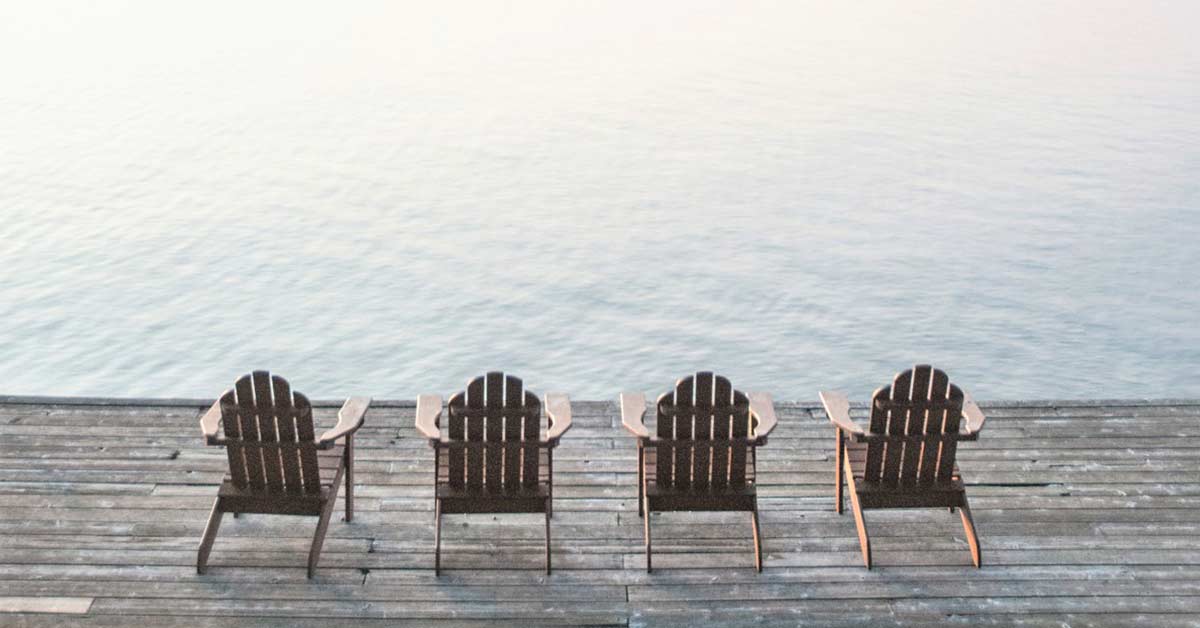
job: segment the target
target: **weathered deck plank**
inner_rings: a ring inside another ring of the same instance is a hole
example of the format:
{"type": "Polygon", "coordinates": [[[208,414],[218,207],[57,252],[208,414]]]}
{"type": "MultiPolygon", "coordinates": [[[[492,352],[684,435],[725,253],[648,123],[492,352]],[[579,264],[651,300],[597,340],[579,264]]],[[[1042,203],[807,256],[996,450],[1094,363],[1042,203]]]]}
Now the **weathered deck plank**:
{"type": "MultiPolygon", "coordinates": [[[[411,403],[376,402],[357,438],[356,521],[332,524],[316,579],[305,580],[305,561],[312,523],[286,517],[248,516],[225,522],[206,576],[195,575],[195,547],[226,462],[222,451],[202,447],[197,422],[203,400],[0,399],[0,626],[114,625],[231,626],[250,618],[263,625],[336,626],[359,624],[443,626],[576,624],[634,626],[721,624],[793,625],[807,618],[825,626],[960,624],[1039,626],[1200,625],[1200,401],[1017,402],[984,404],[990,420],[981,441],[964,445],[959,454],[986,559],[982,570],[972,568],[957,517],[935,509],[872,513],[876,570],[862,569],[852,520],[832,513],[832,432],[816,404],[778,404],[780,424],[759,458],[765,572],[754,573],[744,522],[734,513],[656,515],[656,573],[645,574],[636,499],[636,449],[620,430],[615,402],[575,402],[575,428],[555,454],[554,575],[542,574],[542,531],[536,515],[447,517],[443,578],[432,576],[432,456],[412,427],[411,403]]],[[[332,425],[337,404],[323,403],[315,411],[322,426],[332,425]]]]}

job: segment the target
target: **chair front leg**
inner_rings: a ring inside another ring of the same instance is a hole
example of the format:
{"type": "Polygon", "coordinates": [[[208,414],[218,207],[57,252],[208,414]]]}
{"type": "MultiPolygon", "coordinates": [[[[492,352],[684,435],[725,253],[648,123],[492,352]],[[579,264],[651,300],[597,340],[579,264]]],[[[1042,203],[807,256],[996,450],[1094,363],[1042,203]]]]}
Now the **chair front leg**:
{"type": "Polygon", "coordinates": [[[221,507],[221,501],[219,497],[215,500],[198,549],[197,562],[197,573],[201,575],[205,574],[207,570],[207,562],[224,513],[221,507]]]}
{"type": "Polygon", "coordinates": [[[545,571],[547,575],[551,575],[551,533],[549,504],[547,504],[547,510],[545,516],[545,571]]]}
{"type": "Polygon", "coordinates": [[[836,435],[835,454],[835,512],[842,515],[843,509],[843,493],[844,479],[843,474],[844,438],[843,431],[839,428],[835,428],[836,435]]]}
{"type": "MultiPolygon", "coordinates": [[[[441,447],[434,446],[435,459],[434,470],[434,475],[433,490],[436,497],[438,486],[440,463],[440,457],[441,447]]],[[[437,509],[435,505],[435,525],[438,521],[437,509]]],[[[437,501],[435,496],[435,503],[437,501]]]]}
{"type": "Polygon", "coordinates": [[[644,542],[646,558],[646,570],[648,574],[652,571],[652,553],[651,530],[651,512],[649,508],[649,504],[645,502],[644,509],[645,513],[643,518],[644,530],[644,542]]]}
{"type": "Polygon", "coordinates": [[[354,456],[354,445],[353,434],[346,435],[346,446],[343,453],[345,469],[345,522],[351,522],[353,518],[353,506],[354,472],[353,462],[354,456]]]}
{"type": "Polygon", "coordinates": [[[330,520],[336,504],[336,495],[331,495],[322,510],[315,530],[309,555],[307,576],[309,579],[313,578],[318,563],[330,520]]]}
{"type": "Polygon", "coordinates": [[[441,499],[435,499],[435,513],[434,511],[435,523],[435,576],[440,576],[441,567],[440,560],[441,536],[441,499]]]}
{"type": "Polygon", "coordinates": [[[638,447],[638,501],[638,511],[639,517],[645,516],[644,507],[644,492],[645,488],[644,483],[645,466],[644,462],[645,458],[645,448],[640,441],[638,447]]]}

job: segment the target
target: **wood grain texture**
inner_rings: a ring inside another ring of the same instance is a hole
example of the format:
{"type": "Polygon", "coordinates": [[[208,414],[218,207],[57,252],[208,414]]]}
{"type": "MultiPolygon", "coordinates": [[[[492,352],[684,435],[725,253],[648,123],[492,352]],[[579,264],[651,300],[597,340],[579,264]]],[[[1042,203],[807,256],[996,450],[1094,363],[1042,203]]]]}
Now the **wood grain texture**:
{"type": "MultiPolygon", "coordinates": [[[[1200,400],[981,403],[988,424],[980,441],[960,444],[957,453],[986,561],[982,569],[973,568],[959,515],[940,510],[870,511],[874,569],[864,571],[852,518],[832,511],[833,429],[819,404],[775,402],[780,423],[758,455],[765,571],[756,574],[746,513],[665,513],[654,515],[654,574],[645,574],[642,520],[636,510],[634,439],[621,429],[615,396],[612,401],[573,401],[575,425],[555,453],[554,574],[543,575],[543,519],[538,515],[462,515],[446,523],[445,577],[435,580],[430,569],[433,537],[432,456],[414,426],[413,402],[373,402],[369,420],[356,435],[357,483],[355,523],[331,522],[316,577],[307,582],[305,557],[316,519],[249,514],[223,522],[207,576],[194,574],[195,545],[229,461],[219,447],[205,447],[196,424],[212,399],[187,405],[95,400],[95,405],[30,400],[0,405],[0,588],[6,598],[45,598],[42,609],[53,610],[54,598],[96,598],[84,615],[17,612],[0,616],[0,626],[175,626],[471,626],[580,625],[637,626],[743,625],[916,626],[940,625],[1197,627],[1200,602],[1200,400]]],[[[313,409],[319,429],[332,427],[341,399],[313,409]]],[[[867,426],[866,403],[849,409],[857,424],[867,426]]]]}

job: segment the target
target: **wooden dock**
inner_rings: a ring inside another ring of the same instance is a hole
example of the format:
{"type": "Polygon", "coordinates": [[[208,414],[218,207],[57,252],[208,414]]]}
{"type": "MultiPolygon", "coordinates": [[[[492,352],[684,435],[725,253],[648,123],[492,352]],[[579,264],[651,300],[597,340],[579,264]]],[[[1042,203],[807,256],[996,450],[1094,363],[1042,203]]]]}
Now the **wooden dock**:
{"type": "MultiPolygon", "coordinates": [[[[0,398],[0,626],[235,626],[337,626],[375,623],[388,626],[607,625],[616,626],[783,625],[1200,626],[1200,400],[981,403],[989,419],[980,441],[963,445],[959,457],[982,543],[984,567],[972,568],[959,519],[943,510],[869,512],[876,569],[863,569],[852,516],[833,513],[833,433],[817,403],[778,403],[779,425],[758,460],[766,571],[755,574],[747,514],[656,514],[654,574],[646,574],[636,499],[635,442],[620,429],[615,402],[574,402],[575,426],[555,453],[554,575],[542,574],[542,527],[539,515],[448,516],[444,531],[444,576],[433,577],[432,454],[413,428],[413,404],[375,402],[357,439],[356,517],[350,525],[335,517],[316,579],[305,579],[306,555],[315,520],[275,516],[226,518],[204,577],[194,571],[196,545],[227,462],[222,449],[203,447],[197,419],[206,404],[200,401],[0,398]]],[[[331,426],[336,407],[323,404],[317,420],[331,426]]]]}

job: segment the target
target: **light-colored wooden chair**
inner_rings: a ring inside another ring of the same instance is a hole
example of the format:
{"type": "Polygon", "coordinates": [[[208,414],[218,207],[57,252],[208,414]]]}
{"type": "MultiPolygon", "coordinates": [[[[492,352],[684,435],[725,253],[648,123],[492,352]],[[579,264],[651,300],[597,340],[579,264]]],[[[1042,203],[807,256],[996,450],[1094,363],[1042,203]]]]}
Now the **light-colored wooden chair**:
{"type": "Polygon", "coordinates": [[[353,514],[353,435],[362,425],[371,400],[364,397],[348,398],[339,413],[337,424],[319,437],[315,437],[311,403],[302,393],[292,391],[286,379],[263,371],[256,371],[239,379],[232,390],[226,391],[200,419],[206,444],[225,447],[230,468],[220,488],[198,549],[197,572],[203,574],[224,513],[278,514],[316,516],[318,521],[308,557],[308,578],[314,574],[342,479],[345,483],[345,521],[351,521],[353,514]]]}
{"type": "Polygon", "coordinates": [[[745,394],[734,389],[727,378],[708,372],[701,372],[680,379],[672,390],[659,396],[656,406],[656,435],[652,435],[644,422],[647,398],[640,392],[621,393],[620,400],[623,426],[638,439],[638,462],[639,515],[643,517],[647,572],[652,570],[651,513],[657,511],[749,511],[752,519],[756,570],[762,571],[762,554],[756,495],[756,448],[765,444],[777,421],[770,394],[760,392],[745,394]]]}
{"type": "Polygon", "coordinates": [[[985,420],[983,413],[970,397],[949,381],[945,372],[927,365],[919,365],[896,375],[891,385],[880,388],[872,395],[867,429],[863,429],[850,418],[850,403],[842,393],[822,391],[820,396],[826,412],[836,430],[835,491],[836,512],[843,512],[843,485],[848,486],[864,562],[868,569],[873,565],[864,511],[871,509],[942,507],[959,510],[975,567],[981,566],[981,553],[962,478],[956,463],[957,444],[961,441],[976,440],[985,420]]]}
{"type": "Polygon", "coordinates": [[[550,527],[553,499],[553,450],[571,425],[571,406],[566,394],[546,394],[545,399],[546,420],[542,418],[542,405],[536,394],[525,389],[521,379],[501,372],[490,372],[469,381],[465,390],[451,395],[445,409],[446,417],[442,422],[443,405],[439,395],[420,395],[417,402],[416,428],[427,439],[435,454],[435,575],[440,575],[441,522],[443,515],[459,513],[545,513],[545,571],[551,572],[550,527]]]}

